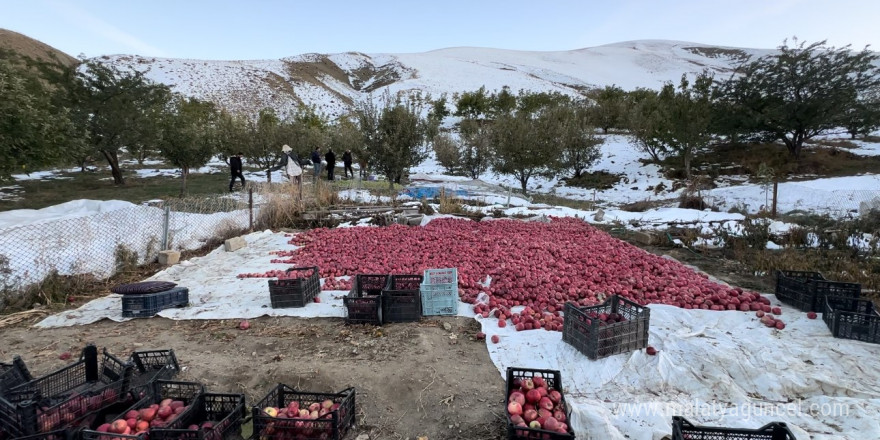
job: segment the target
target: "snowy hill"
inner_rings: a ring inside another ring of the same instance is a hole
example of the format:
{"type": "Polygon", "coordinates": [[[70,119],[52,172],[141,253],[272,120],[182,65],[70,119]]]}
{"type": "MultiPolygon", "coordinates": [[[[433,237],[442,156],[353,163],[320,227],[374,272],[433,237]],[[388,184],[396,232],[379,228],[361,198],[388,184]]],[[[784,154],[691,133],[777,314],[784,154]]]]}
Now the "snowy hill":
{"type": "Polygon", "coordinates": [[[773,51],[767,50],[721,47],[677,41],[642,40],[569,51],[533,52],[467,47],[442,49],[423,53],[397,54],[366,54],[353,52],[334,54],[306,54],[275,60],[223,61],[160,58],[120,55],[99,57],[100,61],[145,72],[150,79],[165,84],[186,95],[213,101],[233,111],[253,113],[264,107],[272,107],[284,114],[304,103],[332,116],[344,113],[356,102],[371,94],[378,95],[387,90],[391,92],[418,90],[437,97],[444,93],[473,91],[484,85],[490,92],[508,86],[511,90],[554,91],[575,94],[590,88],[615,84],[625,89],[641,87],[658,88],[666,81],[677,82],[682,74],[699,72],[708,69],[722,76],[750,56],[760,56],[773,51]]]}

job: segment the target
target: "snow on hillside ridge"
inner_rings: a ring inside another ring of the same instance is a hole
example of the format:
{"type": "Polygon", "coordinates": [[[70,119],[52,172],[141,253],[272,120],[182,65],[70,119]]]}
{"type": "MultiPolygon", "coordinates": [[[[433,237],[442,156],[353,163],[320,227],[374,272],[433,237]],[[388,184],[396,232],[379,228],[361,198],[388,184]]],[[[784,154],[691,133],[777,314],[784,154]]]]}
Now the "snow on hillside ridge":
{"type": "Polygon", "coordinates": [[[291,113],[302,103],[334,117],[347,112],[353,103],[370,96],[379,96],[384,92],[419,91],[436,96],[474,90],[484,86],[490,91],[508,87],[512,90],[553,91],[574,95],[588,88],[615,84],[627,90],[642,87],[658,88],[667,81],[677,82],[683,74],[694,74],[707,69],[718,74],[726,74],[747,57],[766,55],[774,50],[724,47],[677,41],[640,40],[574,50],[539,52],[470,47],[440,49],[422,53],[370,54],[351,52],[332,54],[303,54],[276,60],[250,60],[228,61],[161,58],[120,55],[99,57],[99,61],[144,72],[147,77],[185,95],[213,101],[231,110],[252,114],[265,107],[275,108],[282,115],[291,113]]]}

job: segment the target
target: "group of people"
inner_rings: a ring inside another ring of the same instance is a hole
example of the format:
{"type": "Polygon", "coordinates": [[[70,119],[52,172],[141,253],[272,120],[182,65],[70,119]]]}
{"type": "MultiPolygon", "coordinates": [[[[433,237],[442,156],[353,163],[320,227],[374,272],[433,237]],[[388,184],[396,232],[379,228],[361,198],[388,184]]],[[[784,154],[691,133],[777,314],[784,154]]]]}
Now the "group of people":
{"type": "MultiPolygon", "coordinates": [[[[270,168],[269,171],[284,170],[284,174],[294,183],[301,183],[303,161],[292,149],[289,145],[282,145],[282,153],[279,162],[276,166],[270,168]]],[[[239,152],[229,158],[228,162],[230,166],[231,176],[229,191],[233,190],[236,179],[240,179],[243,188],[245,184],[245,179],[242,173],[242,153],[239,152]]],[[[326,162],[327,170],[327,180],[331,181],[335,180],[336,155],[330,147],[322,159],[326,162]]],[[[320,148],[316,147],[312,153],[310,159],[313,165],[314,178],[318,179],[321,173],[322,163],[320,148]]],[[[345,178],[354,177],[352,165],[353,161],[351,150],[347,150],[343,153],[342,160],[344,166],[345,178]]]]}

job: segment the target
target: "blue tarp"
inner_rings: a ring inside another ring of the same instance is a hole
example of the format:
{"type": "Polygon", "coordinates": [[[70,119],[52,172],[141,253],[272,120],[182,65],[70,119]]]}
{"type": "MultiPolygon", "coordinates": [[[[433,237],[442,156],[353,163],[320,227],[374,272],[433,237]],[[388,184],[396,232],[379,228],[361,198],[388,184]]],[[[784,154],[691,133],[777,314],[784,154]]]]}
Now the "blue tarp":
{"type": "Polygon", "coordinates": [[[405,195],[417,199],[425,198],[430,199],[437,197],[439,197],[441,190],[444,190],[446,194],[458,196],[467,196],[469,191],[458,189],[460,190],[452,190],[447,188],[445,189],[441,187],[413,187],[406,189],[400,193],[401,196],[405,195]]]}

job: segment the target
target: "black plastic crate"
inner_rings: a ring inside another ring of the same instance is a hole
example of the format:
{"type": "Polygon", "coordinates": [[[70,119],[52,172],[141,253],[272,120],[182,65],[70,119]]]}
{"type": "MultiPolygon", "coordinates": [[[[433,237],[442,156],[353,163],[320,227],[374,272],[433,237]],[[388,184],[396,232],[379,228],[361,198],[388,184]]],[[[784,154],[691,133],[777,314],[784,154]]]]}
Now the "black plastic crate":
{"type": "Polygon", "coordinates": [[[152,317],[162,310],[173,307],[183,307],[189,304],[188,288],[178,286],[166,291],[154,293],[142,294],[132,294],[122,295],[122,316],[128,318],[152,317]]]}
{"type": "Polygon", "coordinates": [[[381,295],[382,291],[386,289],[390,276],[386,274],[357,274],[353,280],[351,291],[356,293],[358,297],[378,295],[381,295]]]}
{"type": "Polygon", "coordinates": [[[388,280],[388,284],[382,293],[382,317],[383,323],[407,322],[416,322],[420,320],[422,311],[421,302],[421,284],[423,280],[423,275],[391,275],[388,280]]]}
{"type": "Polygon", "coordinates": [[[649,330],[650,310],[636,303],[614,294],[601,305],[578,308],[572,303],[566,303],[564,308],[563,341],[573,346],[590,359],[594,360],[621,353],[631,352],[647,347],[649,330]],[[623,318],[623,322],[605,323],[600,318],[603,313],[610,317],[619,316],[623,318]]]}
{"type": "Polygon", "coordinates": [[[83,440],[110,440],[111,436],[115,440],[145,440],[146,438],[155,439],[161,430],[171,430],[185,428],[191,416],[202,403],[200,399],[204,396],[204,387],[201,383],[168,381],[159,380],[154,382],[148,395],[121,412],[114,420],[125,420],[125,414],[131,411],[139,411],[159,403],[165,399],[179,400],[183,402],[186,409],[172,418],[169,424],[161,427],[151,427],[146,433],[125,435],[116,433],[101,432],[91,429],[83,430],[81,436],[83,440]]]}
{"type": "Polygon", "coordinates": [[[810,288],[811,281],[824,281],[825,279],[820,272],[792,271],[776,270],[776,281],[775,294],[779,300],[804,312],[815,311],[815,295],[810,288]]]}
{"type": "Polygon", "coordinates": [[[77,435],[76,437],[75,431],[67,430],[58,430],[50,432],[26,436],[18,437],[14,438],[14,440],[77,440],[77,435]]]}
{"type": "Polygon", "coordinates": [[[242,422],[247,413],[244,394],[229,394],[207,393],[197,400],[194,408],[180,425],[180,429],[158,429],[150,432],[150,440],[227,440],[240,439],[242,422]],[[212,422],[212,428],[202,428],[203,422],[212,422]],[[197,430],[188,429],[192,425],[199,425],[197,430]]]}
{"type": "Polygon", "coordinates": [[[672,440],[797,440],[788,428],[786,424],[782,422],[773,422],[756,429],[744,429],[702,426],[696,426],[680,416],[674,416],[672,423],[672,440]]]}
{"type": "Polygon", "coordinates": [[[822,317],[834,337],[855,340],[872,343],[880,343],[880,315],[872,301],[842,297],[826,296],[825,301],[825,307],[822,317]]]}
{"type": "Polygon", "coordinates": [[[0,362],[0,396],[4,395],[5,391],[33,380],[33,377],[24,362],[19,356],[15,356],[12,362],[8,363],[4,363],[0,362]]]}
{"type": "MultiPolygon", "coordinates": [[[[151,387],[153,382],[157,380],[172,380],[180,370],[179,364],[173,349],[167,349],[165,350],[155,350],[137,351],[133,352],[129,359],[133,366],[133,370],[131,384],[132,391],[139,393],[143,392],[151,387]]],[[[146,396],[136,395],[141,398],[146,396]]]]}
{"type": "Polygon", "coordinates": [[[253,432],[253,438],[264,440],[277,440],[291,438],[295,438],[299,440],[317,440],[321,439],[342,440],[355,424],[355,388],[349,388],[339,393],[324,393],[302,392],[280,383],[274,388],[252,408],[253,432]],[[312,403],[320,403],[327,400],[332,401],[338,408],[331,411],[321,418],[315,419],[272,417],[263,410],[268,407],[273,407],[278,409],[287,408],[292,402],[298,402],[301,408],[306,409],[312,403]]]}
{"type": "Polygon", "coordinates": [[[83,349],[80,359],[76,362],[51,373],[8,390],[4,399],[0,399],[0,427],[21,436],[41,434],[76,425],[83,419],[109,406],[132,398],[129,393],[130,381],[133,367],[130,363],[121,361],[104,350],[103,355],[99,360],[97,348],[92,344],[83,349]]]}
{"type": "Polygon", "coordinates": [[[14,440],[81,440],[82,431],[86,429],[94,429],[104,423],[110,422],[115,419],[131,405],[131,400],[116,403],[103,408],[99,411],[77,420],[66,428],[48,432],[15,438],[14,440]]]}
{"type": "Polygon", "coordinates": [[[413,292],[387,292],[383,293],[381,302],[383,323],[391,323],[418,322],[421,317],[421,295],[419,291],[413,292]]]}
{"type": "Polygon", "coordinates": [[[293,271],[296,277],[289,279],[268,280],[271,308],[281,308],[304,307],[313,301],[316,296],[320,293],[320,288],[319,267],[295,267],[285,270],[288,275],[293,271]]]}
{"type": "Polygon", "coordinates": [[[17,405],[0,396],[0,440],[7,440],[11,438],[19,437],[25,435],[17,405]]]}
{"type": "Polygon", "coordinates": [[[823,280],[817,280],[810,283],[810,287],[813,293],[814,301],[813,311],[818,312],[824,311],[826,297],[842,297],[856,299],[861,298],[861,285],[857,283],[840,282],[823,280]]]}
{"type": "Polygon", "coordinates": [[[571,409],[565,402],[565,395],[562,384],[561,373],[557,370],[549,370],[515,367],[508,367],[506,377],[506,389],[504,401],[505,415],[507,422],[507,440],[541,439],[554,440],[573,440],[575,436],[570,426],[571,418],[571,409]],[[564,434],[548,430],[517,427],[510,422],[510,418],[507,414],[506,409],[511,392],[518,387],[515,382],[520,380],[531,379],[537,376],[542,378],[546,381],[548,389],[556,389],[562,396],[560,401],[565,411],[569,434],[564,434]]]}
{"type": "Polygon", "coordinates": [[[776,287],[775,294],[781,301],[805,312],[823,312],[825,305],[824,297],[829,296],[834,296],[854,298],[859,298],[861,294],[861,285],[857,283],[836,282],[827,280],[821,273],[800,271],[776,271],[776,287]]]}
{"type": "Polygon", "coordinates": [[[355,276],[352,283],[352,287],[348,295],[343,298],[343,303],[346,309],[346,317],[345,322],[348,324],[368,324],[381,325],[383,321],[382,310],[382,291],[387,284],[388,275],[366,275],[363,274],[355,276]]]}
{"type": "Polygon", "coordinates": [[[383,293],[419,293],[423,279],[423,275],[391,275],[388,279],[388,283],[386,287],[383,291],[383,293]]]}

